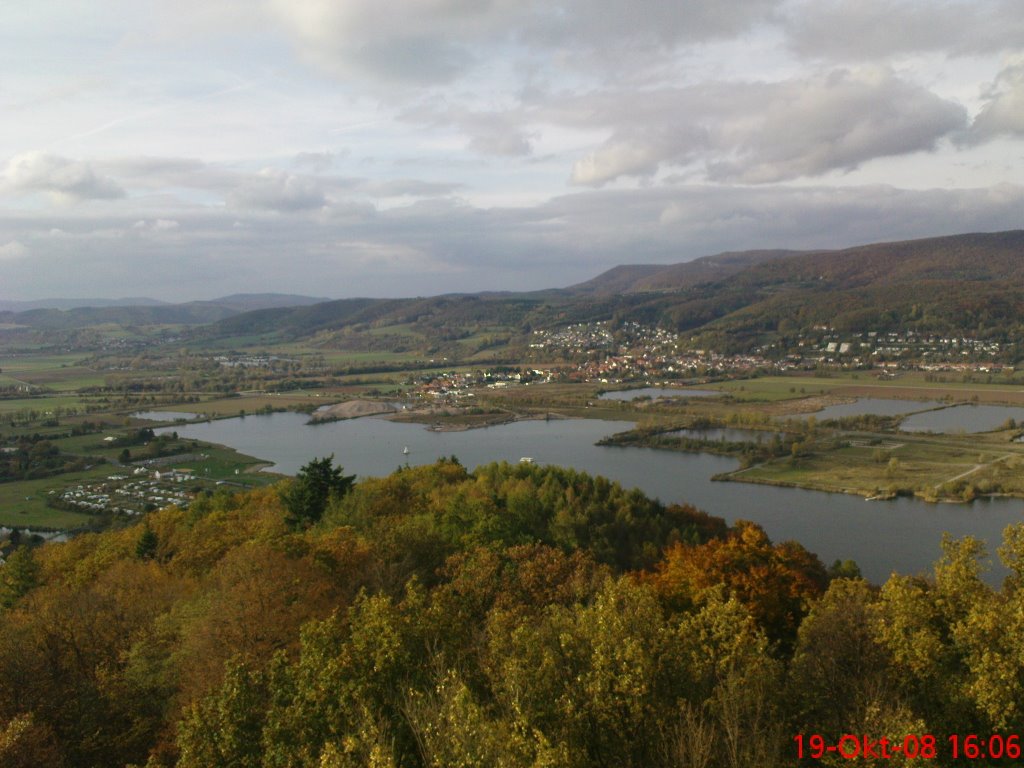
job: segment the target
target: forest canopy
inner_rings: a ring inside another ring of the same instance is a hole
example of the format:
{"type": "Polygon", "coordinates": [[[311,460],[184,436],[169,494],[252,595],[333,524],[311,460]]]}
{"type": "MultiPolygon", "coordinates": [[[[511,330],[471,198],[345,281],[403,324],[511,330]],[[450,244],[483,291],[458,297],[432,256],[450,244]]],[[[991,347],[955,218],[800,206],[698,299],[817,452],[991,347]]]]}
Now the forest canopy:
{"type": "Polygon", "coordinates": [[[856,577],[851,563],[829,569],[796,542],[773,542],[752,522],[725,523],[688,506],[664,504],[602,478],[550,466],[491,464],[470,472],[453,459],[354,483],[324,458],[293,480],[249,493],[205,495],[186,511],[172,507],[147,515],[144,524],[12,553],[0,570],[0,766],[88,766],[294,768],[357,766],[729,766],[795,766],[794,734],[819,734],[831,743],[847,732],[901,740],[908,734],[932,734],[939,740],[939,765],[949,764],[946,734],[1021,732],[1024,725],[1024,527],[1010,527],[1000,553],[1012,574],[999,590],[982,580],[982,549],[974,540],[947,541],[931,576],[894,576],[878,588],[856,577]]]}

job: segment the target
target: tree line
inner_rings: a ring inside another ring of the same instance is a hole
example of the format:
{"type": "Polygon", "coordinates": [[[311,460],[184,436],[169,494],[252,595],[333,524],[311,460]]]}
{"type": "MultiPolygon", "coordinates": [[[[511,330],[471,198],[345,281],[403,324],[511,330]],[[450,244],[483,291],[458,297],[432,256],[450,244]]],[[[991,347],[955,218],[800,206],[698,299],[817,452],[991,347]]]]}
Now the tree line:
{"type": "MultiPolygon", "coordinates": [[[[892,576],[881,588],[863,581],[851,562],[828,568],[796,542],[774,542],[753,522],[724,523],[686,505],[665,505],[602,478],[552,466],[491,464],[470,472],[453,458],[356,483],[328,458],[308,463],[294,480],[246,493],[203,495],[187,511],[172,507],[148,515],[143,525],[76,538],[64,544],[13,550],[0,570],[0,766],[86,766],[290,768],[491,766],[764,767],[797,765],[792,736],[818,734],[834,743],[846,732],[901,740],[910,734],[1011,733],[1024,730],[1024,527],[1010,527],[1000,552],[1011,574],[999,590],[983,581],[981,545],[970,539],[946,542],[931,576],[892,576]]],[[[883,764],[919,764],[903,756],[883,764]]]]}

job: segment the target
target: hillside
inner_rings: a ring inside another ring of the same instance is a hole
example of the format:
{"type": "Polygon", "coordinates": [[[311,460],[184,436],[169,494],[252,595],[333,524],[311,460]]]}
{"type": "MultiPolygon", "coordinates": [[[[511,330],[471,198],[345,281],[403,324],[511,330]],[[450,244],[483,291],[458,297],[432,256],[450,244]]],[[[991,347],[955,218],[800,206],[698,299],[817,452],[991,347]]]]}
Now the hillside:
{"type": "Polygon", "coordinates": [[[517,294],[489,293],[394,299],[357,298],[326,301],[278,294],[238,295],[211,301],[175,305],[33,310],[0,314],[0,323],[42,331],[58,331],[108,324],[126,326],[195,325],[194,338],[228,344],[233,337],[260,338],[268,342],[316,338],[318,344],[349,349],[384,350],[460,356],[524,342],[531,330],[598,321],[633,321],[688,332],[712,348],[747,349],[825,325],[842,332],[905,330],[1008,340],[1024,336],[1024,230],[986,234],[969,234],[811,252],[764,250],[717,254],[681,264],[620,266],[570,288],[517,294]]]}
{"type": "MultiPolygon", "coordinates": [[[[696,765],[781,768],[817,743],[795,744],[792,734],[821,734],[822,743],[834,743],[856,723],[864,733],[913,734],[913,749],[949,749],[943,733],[1019,733],[1022,726],[1021,595],[1013,576],[1000,591],[981,580],[980,549],[972,540],[945,543],[933,577],[892,576],[880,590],[859,579],[853,562],[826,567],[797,542],[774,543],[752,522],[725,523],[687,506],[667,506],[601,478],[550,466],[493,464],[468,472],[454,459],[354,484],[324,458],[276,488],[199,498],[187,511],[174,506],[149,514],[140,525],[42,547],[7,550],[0,583],[0,764],[14,768],[65,768],[69,766],[380,768],[650,766],[696,765]]],[[[1024,551],[1021,528],[1008,530],[1004,558],[1017,571],[1024,551]]]]}
{"type": "Polygon", "coordinates": [[[972,234],[890,243],[882,243],[841,250],[800,254],[751,267],[707,289],[705,299],[728,309],[702,330],[718,337],[748,340],[784,333],[801,333],[815,325],[827,325],[841,331],[858,332],[904,328],[924,333],[961,334],[987,338],[1021,338],[1020,319],[1024,310],[1024,230],[989,234],[972,234]]]}
{"type": "Polygon", "coordinates": [[[0,302],[0,321],[36,330],[51,331],[78,329],[101,325],[141,326],[154,325],[206,325],[241,313],[271,308],[294,307],[322,303],[324,299],[286,294],[237,294],[212,300],[173,304],[148,299],[100,300],[60,300],[33,302],[0,302]]]}
{"type": "Polygon", "coordinates": [[[777,250],[757,250],[741,252],[728,252],[699,258],[692,261],[668,265],[622,265],[615,267],[588,281],[566,288],[566,292],[572,295],[609,295],[627,293],[676,291],[707,283],[721,281],[750,267],[769,261],[786,258],[801,253],[797,251],[777,250]]]}

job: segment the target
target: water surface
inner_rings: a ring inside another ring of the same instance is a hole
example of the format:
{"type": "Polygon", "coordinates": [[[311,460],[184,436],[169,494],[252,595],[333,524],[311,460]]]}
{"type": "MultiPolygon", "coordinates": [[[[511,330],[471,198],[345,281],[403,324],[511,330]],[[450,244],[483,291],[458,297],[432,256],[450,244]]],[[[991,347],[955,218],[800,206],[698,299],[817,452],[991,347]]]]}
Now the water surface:
{"type": "Polygon", "coordinates": [[[818,421],[871,414],[881,416],[894,416],[932,409],[944,404],[938,401],[897,400],[874,398],[860,398],[855,402],[828,406],[819,411],[812,414],[818,421]]]}
{"type": "Polygon", "coordinates": [[[901,425],[901,430],[911,432],[960,433],[976,433],[996,430],[1012,418],[1018,423],[1024,422],[1024,407],[988,405],[959,405],[940,410],[917,414],[904,420],[901,425]]]}
{"type": "Polygon", "coordinates": [[[893,571],[916,573],[928,570],[940,554],[939,543],[944,530],[956,537],[975,535],[995,547],[1006,524],[1024,520],[1024,501],[1004,499],[975,502],[971,505],[927,504],[914,498],[872,503],[855,496],[740,483],[711,482],[712,475],[734,469],[738,463],[731,458],[642,448],[593,445],[600,438],[632,427],[632,423],[589,420],[524,421],[495,427],[458,432],[431,432],[416,424],[402,424],[378,418],[366,418],[307,427],[305,414],[278,413],[175,426],[181,436],[223,444],[275,463],[275,471],[292,474],[311,459],[334,454],[335,462],[360,477],[386,475],[401,465],[422,465],[455,454],[468,468],[499,460],[514,462],[526,456],[541,464],[555,464],[603,475],[668,503],[689,503],[731,522],[744,518],[762,525],[774,541],[796,539],[829,563],[836,559],[855,558],[868,578],[880,583],[893,571]]]}
{"type": "Polygon", "coordinates": [[[662,387],[646,387],[635,389],[611,391],[600,394],[600,399],[620,401],[629,401],[645,397],[653,399],[681,397],[705,397],[720,396],[725,393],[719,391],[694,389],[662,387]]]}
{"type": "Polygon", "coordinates": [[[174,411],[145,411],[133,413],[132,417],[145,420],[156,421],[189,421],[199,417],[197,413],[174,411]]]}

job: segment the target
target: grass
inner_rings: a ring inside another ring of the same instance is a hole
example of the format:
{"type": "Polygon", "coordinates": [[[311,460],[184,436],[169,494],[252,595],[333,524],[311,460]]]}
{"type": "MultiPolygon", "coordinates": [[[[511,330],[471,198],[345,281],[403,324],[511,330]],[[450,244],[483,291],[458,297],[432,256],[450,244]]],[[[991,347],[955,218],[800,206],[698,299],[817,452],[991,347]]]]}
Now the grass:
{"type": "Polygon", "coordinates": [[[271,484],[281,479],[280,475],[256,471],[268,464],[264,461],[241,453],[227,447],[202,443],[200,449],[208,458],[173,463],[174,468],[191,468],[200,479],[212,482],[226,480],[252,486],[261,486],[271,484]]]}
{"type": "Polygon", "coordinates": [[[919,437],[900,433],[881,435],[866,434],[841,436],[838,447],[819,444],[811,449],[810,455],[796,459],[787,457],[730,473],[725,478],[739,481],[792,486],[817,490],[858,494],[866,497],[906,492],[933,499],[955,497],[960,499],[965,488],[971,484],[978,492],[988,492],[1000,486],[1002,493],[1018,496],[1024,495],[1024,478],[1018,467],[1024,466],[1024,445],[1010,442],[1010,433],[999,432],[984,435],[919,437]]]}
{"type": "Polygon", "coordinates": [[[117,471],[115,467],[105,465],[81,472],[70,473],[43,479],[0,484],[0,525],[12,527],[54,528],[59,529],[74,528],[89,524],[96,518],[86,514],[50,508],[46,505],[49,498],[70,486],[97,481],[117,471]]]}
{"type": "Polygon", "coordinates": [[[991,383],[956,381],[938,381],[922,371],[905,372],[895,379],[877,379],[868,372],[835,373],[826,377],[812,376],[773,376],[716,383],[707,386],[727,392],[740,401],[782,401],[817,395],[840,395],[850,397],[871,397],[901,399],[941,399],[945,397],[957,400],[977,398],[978,402],[1024,404],[1024,386],[1007,382],[996,377],[991,383]]]}
{"type": "Polygon", "coordinates": [[[66,409],[73,408],[84,410],[85,404],[91,402],[90,399],[71,394],[61,394],[42,397],[7,399],[0,399],[0,418],[24,411],[34,410],[40,413],[52,412],[58,407],[66,409]]]}

